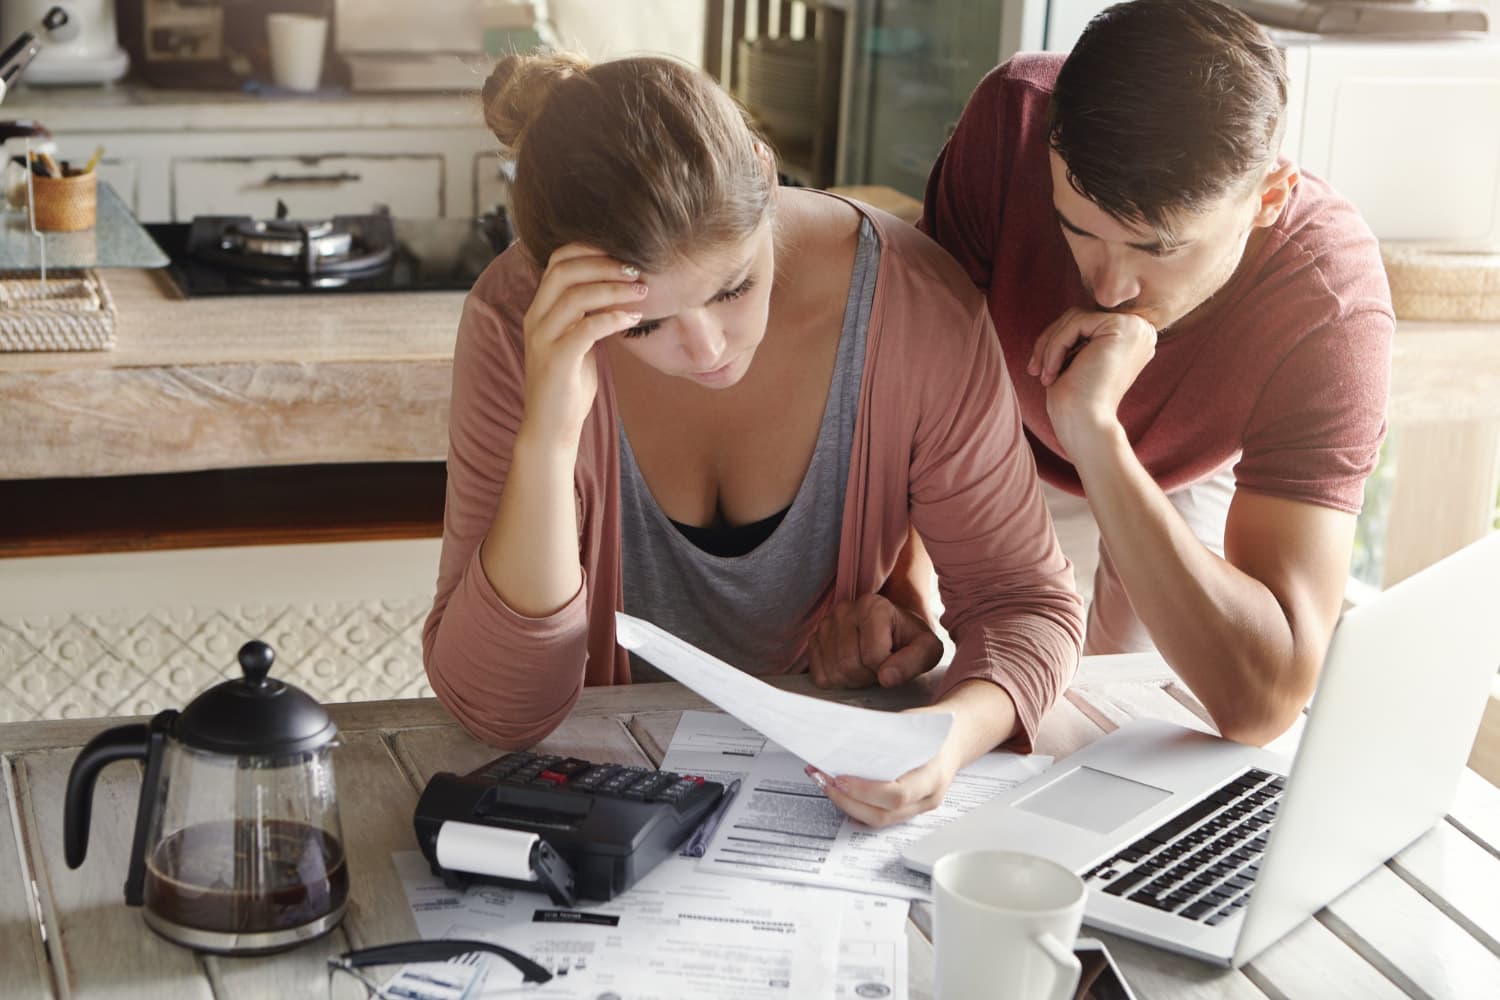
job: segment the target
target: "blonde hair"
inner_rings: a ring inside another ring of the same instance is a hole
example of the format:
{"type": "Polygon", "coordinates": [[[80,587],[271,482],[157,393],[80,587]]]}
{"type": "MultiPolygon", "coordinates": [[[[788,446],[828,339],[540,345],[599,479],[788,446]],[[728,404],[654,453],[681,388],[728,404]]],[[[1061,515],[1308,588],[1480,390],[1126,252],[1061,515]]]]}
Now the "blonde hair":
{"type": "Polygon", "coordinates": [[[696,253],[727,247],[748,237],[768,216],[777,179],[757,150],[760,142],[739,106],[703,71],[664,57],[632,57],[593,64],[573,53],[507,56],[498,63],[482,88],[486,124],[516,160],[511,212],[518,238],[532,258],[543,267],[556,248],[581,241],[650,272],[660,270],[696,253]]]}

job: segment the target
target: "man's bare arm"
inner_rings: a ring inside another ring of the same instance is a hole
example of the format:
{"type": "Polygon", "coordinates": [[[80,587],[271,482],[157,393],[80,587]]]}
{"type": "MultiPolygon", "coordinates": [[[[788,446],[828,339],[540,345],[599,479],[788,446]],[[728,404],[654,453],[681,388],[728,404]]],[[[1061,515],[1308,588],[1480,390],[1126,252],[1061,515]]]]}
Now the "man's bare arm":
{"type": "Polygon", "coordinates": [[[1118,425],[1075,445],[1073,457],[1104,540],[1136,612],[1163,656],[1208,710],[1223,736],[1259,745],[1284,732],[1313,693],[1319,669],[1340,610],[1356,522],[1351,514],[1300,502],[1238,490],[1231,505],[1225,529],[1225,558],[1202,545],[1136,458],[1118,425]]]}

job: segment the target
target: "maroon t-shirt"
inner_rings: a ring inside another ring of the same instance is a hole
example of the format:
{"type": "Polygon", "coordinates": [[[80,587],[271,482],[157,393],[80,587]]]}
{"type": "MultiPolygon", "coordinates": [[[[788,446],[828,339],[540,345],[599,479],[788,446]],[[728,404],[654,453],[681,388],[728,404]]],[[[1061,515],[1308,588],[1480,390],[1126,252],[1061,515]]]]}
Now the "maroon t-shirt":
{"type": "MultiPolygon", "coordinates": [[[[1123,399],[1118,415],[1139,460],[1164,490],[1195,482],[1240,456],[1234,468],[1237,487],[1357,513],[1383,437],[1394,319],[1377,242],[1352,205],[1318,179],[1303,173],[1285,210],[1235,278],[1189,323],[1176,325],[1123,399]]],[[[949,251],[985,292],[1043,480],[1082,496],[1078,473],[1064,457],[1047,414],[1044,388],[1025,370],[1036,338],[1067,308],[1091,304],[1054,214],[1047,136],[1048,102],[1063,56],[1022,53],[993,71],[980,83],[929,176],[921,227],[949,251]]]]}

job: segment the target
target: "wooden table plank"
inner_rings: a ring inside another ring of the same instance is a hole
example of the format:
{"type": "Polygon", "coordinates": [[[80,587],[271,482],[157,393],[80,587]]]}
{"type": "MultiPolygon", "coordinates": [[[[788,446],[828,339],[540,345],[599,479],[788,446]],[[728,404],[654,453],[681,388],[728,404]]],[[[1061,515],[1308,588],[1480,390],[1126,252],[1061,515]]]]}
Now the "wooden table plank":
{"type": "Polygon", "coordinates": [[[401,883],[391,860],[392,852],[418,849],[412,824],[417,795],[387,742],[374,733],[347,737],[336,752],[336,777],[338,782],[340,818],[348,848],[351,883],[349,910],[342,926],[353,948],[415,938],[417,933],[401,883]]]}
{"type": "Polygon", "coordinates": [[[18,835],[20,821],[11,762],[0,756],[0,821],[0,969],[4,970],[6,994],[29,997],[53,997],[52,985],[44,972],[45,957],[36,914],[31,897],[31,879],[18,835]]]}
{"type": "Polygon", "coordinates": [[[1035,752],[1061,759],[1103,736],[1104,729],[1069,698],[1062,698],[1044,715],[1035,740],[1035,752]]]}
{"type": "Polygon", "coordinates": [[[1135,718],[1156,718],[1203,731],[1211,731],[1208,724],[1165,689],[1165,682],[1144,681],[1109,685],[1094,685],[1070,688],[1065,696],[1089,718],[1102,728],[1113,729],[1135,718]]]}
{"type": "Polygon", "coordinates": [[[1379,869],[1327,907],[1319,918],[1376,968],[1407,991],[1417,995],[1458,1000],[1493,995],[1500,980],[1500,959],[1388,868],[1379,869]]]}
{"type": "Polygon", "coordinates": [[[1500,955],[1500,867],[1486,851],[1450,823],[1443,822],[1389,862],[1389,866],[1445,914],[1459,923],[1496,953],[1500,955]]]}
{"type": "Polygon", "coordinates": [[[341,928],[320,939],[268,959],[261,957],[204,956],[205,965],[216,1000],[262,1000],[266,998],[324,998],[327,992],[327,960],[349,948],[346,935],[341,928]]]}
{"type": "Polygon", "coordinates": [[[139,766],[116,764],[102,769],[95,788],[92,831],[85,862],[76,872],[66,868],[61,851],[64,789],[75,752],[66,750],[29,754],[21,760],[18,789],[33,866],[41,891],[56,975],[64,996],[189,1000],[212,996],[200,960],[190,951],[161,939],[146,927],[138,910],[124,904],[122,887],[127,873],[141,774],[139,766]]]}
{"type": "Polygon", "coordinates": [[[682,714],[680,711],[638,713],[631,716],[626,724],[632,736],[645,752],[653,765],[659,767],[669,747],[682,714]]]}
{"type": "Polygon", "coordinates": [[[1247,977],[1270,996],[1312,1000],[1397,1000],[1407,995],[1315,918],[1305,922],[1269,949],[1243,970],[1247,977]]]}
{"type": "Polygon", "coordinates": [[[1091,655],[1082,658],[1070,686],[1075,688],[1136,682],[1153,681],[1164,684],[1177,677],[1160,653],[1154,652],[1138,653],[1091,655]]]}

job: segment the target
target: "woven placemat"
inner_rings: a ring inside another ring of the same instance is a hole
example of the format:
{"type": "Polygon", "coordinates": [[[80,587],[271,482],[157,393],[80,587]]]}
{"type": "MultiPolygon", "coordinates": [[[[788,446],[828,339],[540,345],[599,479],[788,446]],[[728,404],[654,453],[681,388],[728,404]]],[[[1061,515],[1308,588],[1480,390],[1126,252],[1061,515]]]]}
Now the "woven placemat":
{"type": "Polygon", "coordinates": [[[1383,245],[1382,255],[1391,289],[1394,310],[1397,318],[1417,320],[1500,321],[1500,254],[1468,253],[1446,253],[1383,245]]]}
{"type": "Polygon", "coordinates": [[[117,313],[106,285],[94,270],[60,272],[50,276],[44,285],[35,272],[0,271],[0,352],[108,350],[114,347],[117,313]]]}

